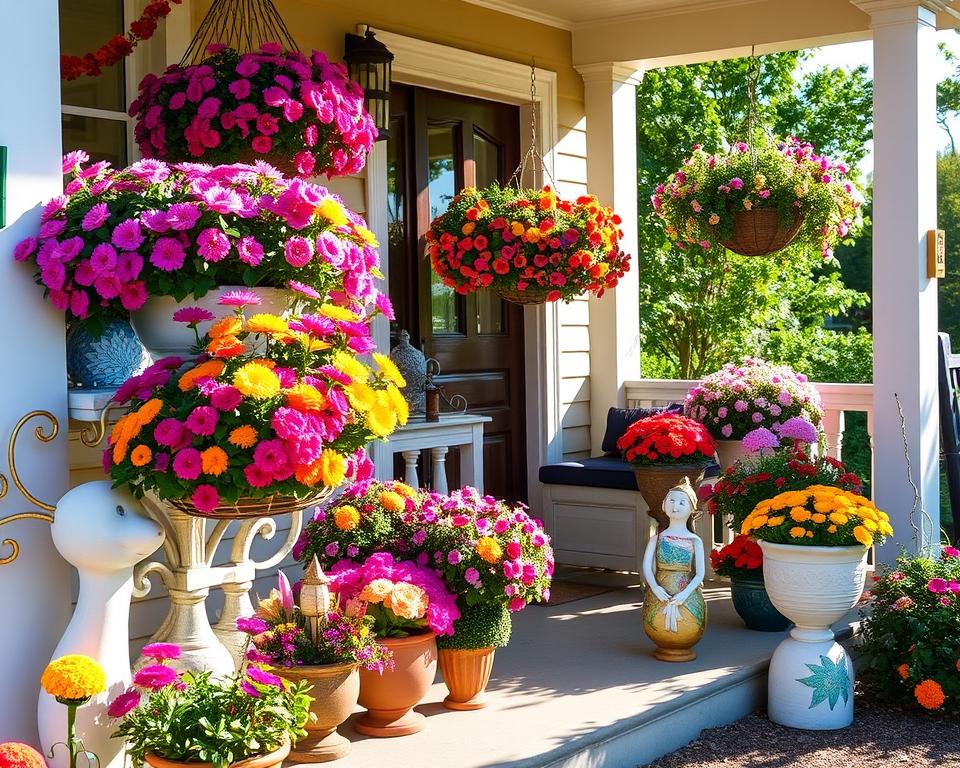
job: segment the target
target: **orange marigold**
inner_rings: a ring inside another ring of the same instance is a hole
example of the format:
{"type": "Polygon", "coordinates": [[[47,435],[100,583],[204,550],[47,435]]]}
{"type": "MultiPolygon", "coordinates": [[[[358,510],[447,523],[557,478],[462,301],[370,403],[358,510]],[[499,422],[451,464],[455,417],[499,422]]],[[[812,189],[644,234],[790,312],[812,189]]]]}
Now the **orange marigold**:
{"type": "Polygon", "coordinates": [[[315,461],[306,465],[297,465],[295,468],[295,477],[298,482],[309,487],[317,485],[323,479],[322,462],[320,458],[315,461]]]}
{"type": "Polygon", "coordinates": [[[222,373],[226,365],[222,360],[216,359],[204,362],[185,372],[181,377],[178,384],[179,388],[182,392],[186,392],[193,388],[200,379],[207,378],[216,378],[222,373]]]}
{"type": "Polygon", "coordinates": [[[224,359],[234,357],[241,354],[245,351],[245,344],[235,336],[230,335],[214,338],[211,340],[206,349],[207,353],[217,358],[224,359]]]}
{"type": "Polygon", "coordinates": [[[135,447],[131,453],[130,458],[132,464],[137,467],[141,467],[144,466],[150,462],[152,458],[152,451],[148,446],[141,444],[135,447]]]}
{"type": "Polygon", "coordinates": [[[298,410],[305,411],[318,411],[324,409],[327,405],[327,399],[319,390],[312,386],[301,382],[294,385],[291,389],[286,392],[287,405],[298,410]]]}
{"type": "Polygon", "coordinates": [[[501,560],[503,553],[502,547],[495,538],[487,536],[478,540],[475,549],[478,555],[488,563],[495,564],[501,560]]]}
{"type": "Polygon", "coordinates": [[[234,428],[228,437],[228,442],[233,445],[244,449],[252,447],[257,441],[258,436],[256,430],[251,425],[244,425],[234,428]]]}
{"type": "Polygon", "coordinates": [[[337,528],[343,531],[353,530],[360,524],[360,514],[356,507],[349,505],[343,505],[335,510],[333,515],[335,524],[337,528]]]}
{"type": "Polygon", "coordinates": [[[27,744],[15,742],[0,743],[0,768],[48,768],[45,759],[37,750],[27,744]]]}
{"type": "Polygon", "coordinates": [[[905,663],[898,666],[896,670],[901,679],[905,681],[909,675],[909,665],[905,663]]]}
{"type": "Polygon", "coordinates": [[[914,695],[918,703],[927,710],[935,710],[940,708],[944,703],[946,698],[940,684],[933,680],[927,679],[918,684],[914,690],[914,695]]]}
{"type": "Polygon", "coordinates": [[[388,511],[399,513],[406,509],[406,502],[404,497],[397,493],[392,491],[384,491],[379,496],[379,502],[388,511]]]}
{"type": "Polygon", "coordinates": [[[227,469],[228,463],[228,456],[224,450],[217,446],[213,446],[201,452],[201,465],[203,473],[208,475],[217,476],[221,475],[227,469]]]}
{"type": "Polygon", "coordinates": [[[210,338],[217,338],[225,336],[235,336],[243,330],[243,324],[241,318],[234,316],[227,316],[220,319],[212,325],[209,331],[210,338]]]}
{"type": "Polygon", "coordinates": [[[150,423],[155,419],[162,407],[163,403],[160,399],[152,398],[143,404],[135,414],[137,423],[142,427],[150,423]]]}

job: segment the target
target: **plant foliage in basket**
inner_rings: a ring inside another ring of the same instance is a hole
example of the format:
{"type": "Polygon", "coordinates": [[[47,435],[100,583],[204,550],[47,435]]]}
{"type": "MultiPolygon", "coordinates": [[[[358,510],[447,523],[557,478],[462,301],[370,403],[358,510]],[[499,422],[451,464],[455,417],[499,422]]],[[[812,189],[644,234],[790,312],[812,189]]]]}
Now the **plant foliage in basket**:
{"type": "Polygon", "coordinates": [[[39,232],[17,244],[13,256],[36,266],[36,280],[53,306],[84,322],[97,337],[107,321],[141,308],[149,296],[200,297],[218,285],[285,286],[291,279],[307,285],[323,296],[332,292],[346,303],[370,304],[379,298],[374,279],[380,276],[375,238],[362,220],[322,186],[284,178],[269,164],[210,166],[191,164],[172,166],[157,160],[144,159],[120,171],[102,161],[85,167],[86,153],[74,152],[64,158],[63,171],[71,176],[64,193],[43,207],[39,232]]]}
{"type": "Polygon", "coordinates": [[[783,226],[792,226],[800,219],[799,229],[793,243],[800,247],[820,252],[824,258],[832,257],[834,247],[862,225],[862,194],[848,175],[848,169],[844,164],[817,154],[813,145],[792,137],[780,142],[757,142],[753,149],[745,142],[737,142],[725,153],[710,154],[699,145],[694,145],[692,153],[682,167],[656,188],[651,200],[654,214],[663,220],[668,237],[681,249],[691,247],[710,249],[731,239],[737,215],[746,211],[775,210],[783,226]]]}
{"type": "MultiPolygon", "coordinates": [[[[187,502],[197,513],[213,513],[222,503],[233,504],[239,499],[302,498],[314,496],[318,489],[338,487],[346,477],[370,477],[371,466],[362,449],[374,438],[384,438],[408,418],[408,406],[398,388],[405,383],[389,357],[373,352],[376,372],[358,358],[351,345],[352,338],[369,334],[370,319],[333,304],[321,304],[315,313],[289,319],[267,314],[244,315],[243,308],[259,301],[251,290],[223,294],[219,302],[238,309],[215,322],[202,342],[206,353],[182,371],[180,358],[165,358],[121,387],[114,400],[131,408],[113,427],[103,462],[115,485],[128,485],[138,497],[152,490],[159,498],[187,502]]],[[[209,319],[209,313],[201,312],[194,320],[209,319]]]]}
{"type": "Polygon", "coordinates": [[[160,75],[147,75],[140,84],[140,94],[130,107],[129,115],[136,118],[135,135],[144,157],[176,160],[200,160],[214,165],[242,158],[271,160],[291,173],[308,176],[326,173],[329,177],[354,174],[362,170],[377,133],[372,117],[365,111],[362,87],[349,80],[345,66],[314,50],[309,57],[295,51],[283,51],[278,43],[265,43],[259,52],[242,53],[219,45],[208,46],[209,57],[196,66],[170,66],[160,75]]]}
{"type": "Polygon", "coordinates": [[[446,212],[434,219],[427,234],[427,248],[434,270],[448,287],[463,295],[489,287],[522,300],[530,296],[539,301],[570,300],[588,291],[600,296],[609,288],[613,288],[629,268],[629,256],[620,250],[620,218],[593,196],[582,196],[573,201],[563,200],[549,187],[537,190],[492,185],[482,189],[466,188],[454,198],[446,212]]]}
{"type": "Polygon", "coordinates": [[[617,441],[617,446],[626,461],[636,466],[705,464],[713,460],[716,448],[715,443],[708,430],[699,422],[679,414],[665,411],[635,421],[617,441]]]}

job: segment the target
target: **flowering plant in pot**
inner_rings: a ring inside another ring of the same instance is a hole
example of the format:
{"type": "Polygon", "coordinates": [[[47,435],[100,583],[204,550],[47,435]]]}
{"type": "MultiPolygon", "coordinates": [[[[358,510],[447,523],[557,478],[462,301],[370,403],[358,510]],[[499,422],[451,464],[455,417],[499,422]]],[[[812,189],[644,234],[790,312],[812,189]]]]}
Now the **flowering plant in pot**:
{"type": "Polygon", "coordinates": [[[862,194],[848,175],[849,169],[842,163],[817,154],[812,144],[792,138],[776,142],[759,141],[752,147],[745,142],[735,142],[727,152],[711,154],[696,144],[682,167],[656,188],[651,200],[655,215],[664,221],[667,236],[680,248],[693,247],[707,249],[722,246],[744,255],[763,255],[778,251],[790,244],[821,253],[824,258],[831,258],[836,244],[844,240],[862,224],[862,194]]]}
{"type": "Polygon", "coordinates": [[[455,196],[447,210],[433,221],[427,235],[427,248],[434,270],[445,284],[463,296],[489,286],[507,300],[523,304],[572,299],[589,291],[601,297],[605,290],[614,287],[629,267],[629,257],[618,248],[622,236],[619,217],[592,196],[582,196],[573,201],[563,200],[549,187],[537,190],[492,185],[483,189],[467,188],[455,196]]]}
{"type": "MultiPolygon", "coordinates": [[[[727,363],[720,370],[706,376],[688,391],[684,404],[684,413],[705,425],[717,442],[721,463],[727,467],[746,453],[746,449],[738,443],[750,432],[762,427],[770,431],[779,431],[783,424],[793,418],[800,418],[818,429],[822,421],[823,411],[820,395],[804,374],[797,373],[787,366],[771,364],[761,359],[746,357],[739,364],[727,363]]],[[[781,435],[785,439],[792,439],[792,435],[781,435]]]]}
{"type": "Polygon", "coordinates": [[[324,53],[313,51],[309,57],[297,51],[283,51],[278,43],[265,43],[259,51],[242,53],[218,44],[207,47],[208,58],[196,66],[169,66],[161,75],[147,75],[139,85],[139,96],[130,106],[129,115],[136,118],[135,135],[144,157],[177,160],[198,160],[215,165],[236,160],[266,159],[292,175],[349,175],[361,171],[377,134],[372,117],[365,111],[362,88],[349,79],[344,64],[329,61],[324,53]]]}
{"type": "Polygon", "coordinates": [[[357,332],[368,332],[358,316],[336,305],[322,305],[317,313],[287,320],[267,313],[245,317],[243,306],[256,302],[256,295],[248,291],[223,298],[224,303],[238,305],[235,312],[219,319],[204,338],[206,355],[180,371],[180,358],[164,359],[119,389],[114,400],[131,408],[113,427],[103,463],[116,485],[127,484],[138,497],[149,491],[185,513],[221,517],[257,517],[308,506],[351,475],[369,475],[369,461],[362,448],[374,438],[384,438],[407,419],[407,404],[398,388],[403,382],[389,358],[374,352],[375,372],[350,349],[350,340],[357,332]]]}
{"type": "Polygon", "coordinates": [[[710,552],[710,563],[716,575],[731,579],[731,595],[734,608],[749,629],[760,631],[783,631],[790,623],[771,603],[765,589],[762,568],[762,550],[758,544],[745,535],[739,534],[729,543],[710,552]]]}
{"type": "Polygon", "coordinates": [[[399,481],[376,482],[364,479],[348,485],[336,499],[316,509],[312,519],[307,523],[292,551],[293,556],[306,565],[315,557],[323,568],[328,569],[342,559],[363,560],[375,552],[388,551],[399,556],[419,552],[411,543],[414,523],[418,520],[424,494],[399,481]]]}
{"type": "Polygon", "coordinates": [[[296,743],[289,758],[297,762],[319,762],[337,759],[349,753],[350,742],[337,733],[337,727],[348,718],[357,702],[360,688],[359,668],[381,672],[392,664],[391,652],[377,642],[372,626],[373,618],[361,614],[347,615],[331,599],[327,579],[314,559],[299,586],[298,598],[282,571],[278,577],[278,586],[265,599],[261,599],[254,615],[238,619],[237,628],[250,636],[250,646],[245,656],[251,662],[270,665],[284,679],[309,685],[312,697],[310,721],[305,725],[307,736],[296,743]]]}
{"type": "Polygon", "coordinates": [[[278,768],[290,751],[291,743],[304,736],[311,698],[304,683],[290,683],[258,665],[248,664],[231,678],[214,678],[209,672],[180,674],[168,663],[180,656],[180,647],[171,644],[157,643],[144,648],[144,654],[154,662],[140,669],[134,677],[133,686],[112,701],[108,714],[117,721],[114,737],[124,739],[132,763],[139,768],[145,763],[155,768],[178,768],[183,765],[206,763],[218,768],[278,768]]]}
{"type": "Polygon", "coordinates": [[[663,500],[668,491],[687,477],[691,485],[696,485],[702,477],[706,467],[712,460],[716,449],[714,441],[707,429],[698,421],[670,411],[665,411],[638,420],[629,426],[625,432],[617,441],[617,446],[626,461],[633,466],[639,490],[648,506],[648,513],[664,529],[669,523],[661,508],[663,500]]]}
{"type": "Polygon", "coordinates": [[[415,542],[421,542],[425,552],[432,553],[432,564],[440,571],[451,590],[456,593],[460,617],[454,624],[452,636],[438,638],[440,668],[450,693],[443,702],[448,708],[472,710],[486,706],[484,691],[493,668],[495,649],[506,645],[510,638],[511,614],[520,611],[530,603],[549,599],[554,560],[549,538],[540,521],[530,516],[523,505],[514,506],[481,494],[474,488],[467,487],[447,495],[431,494],[426,500],[422,514],[426,524],[412,536],[415,542]]]}
{"type": "Polygon", "coordinates": [[[394,667],[381,674],[360,670],[361,686],[359,703],[368,710],[353,726],[362,734],[380,737],[402,736],[421,731],[425,724],[424,716],[411,709],[423,698],[433,681],[437,663],[436,635],[450,635],[459,616],[456,598],[435,570],[417,562],[396,560],[390,553],[381,552],[370,556],[360,563],[344,560],[332,566],[330,586],[348,615],[362,613],[374,618],[373,628],[378,638],[393,653],[394,667]]]}
{"type": "MultiPolygon", "coordinates": [[[[76,720],[78,708],[84,706],[95,696],[107,690],[105,670],[93,659],[83,654],[69,654],[55,659],[48,664],[41,675],[41,689],[66,708],[65,719],[65,741],[51,745],[49,755],[52,759],[56,747],[62,745],[67,748],[69,768],[76,768],[78,755],[83,754],[88,762],[98,762],[98,757],[86,750],[78,736],[76,720]]],[[[41,765],[46,766],[45,762],[41,760],[41,765]]]]}
{"type": "Polygon", "coordinates": [[[863,642],[859,647],[858,659],[872,690],[888,703],[901,706],[920,706],[927,711],[960,714],[960,551],[956,547],[944,546],[939,558],[901,554],[894,567],[883,570],[872,586],[872,599],[863,612],[862,632],[863,642]]]}
{"type": "Polygon", "coordinates": [[[764,582],[773,606],[797,625],[775,653],[770,665],[768,711],[772,720],[791,727],[819,729],[847,727],[853,720],[853,665],[844,648],[835,642],[830,626],[850,610],[861,597],[866,575],[868,548],[893,534],[888,516],[865,497],[833,486],[813,485],[803,490],[787,491],[760,502],[741,524],[740,532],[759,540],[763,553],[764,582]]]}

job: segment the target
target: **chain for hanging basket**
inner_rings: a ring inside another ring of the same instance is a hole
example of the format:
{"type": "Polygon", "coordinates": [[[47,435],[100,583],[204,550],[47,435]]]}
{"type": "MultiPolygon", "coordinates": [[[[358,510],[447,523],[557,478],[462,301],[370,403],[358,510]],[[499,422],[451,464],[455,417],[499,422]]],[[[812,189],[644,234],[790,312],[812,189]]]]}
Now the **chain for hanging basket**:
{"type": "Polygon", "coordinates": [[[213,0],[211,7],[198,28],[179,65],[186,66],[200,63],[207,55],[207,47],[212,44],[222,44],[243,53],[257,51],[265,43],[273,42],[280,43],[285,50],[300,51],[285,23],[271,0],[213,0]]]}
{"type": "Polygon", "coordinates": [[[537,166],[538,162],[542,182],[548,178],[552,187],[556,190],[556,184],[538,148],[538,139],[537,124],[538,108],[536,100],[536,68],[535,60],[531,61],[530,79],[530,146],[505,186],[513,185],[522,190],[523,178],[529,165],[534,177],[533,182],[534,187],[538,186],[536,182],[537,166]]]}

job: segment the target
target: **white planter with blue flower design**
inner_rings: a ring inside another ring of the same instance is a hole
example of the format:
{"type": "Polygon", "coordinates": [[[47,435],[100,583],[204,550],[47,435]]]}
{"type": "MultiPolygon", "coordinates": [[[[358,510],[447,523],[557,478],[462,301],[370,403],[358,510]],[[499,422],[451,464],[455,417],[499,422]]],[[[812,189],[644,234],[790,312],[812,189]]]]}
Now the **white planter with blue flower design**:
{"type": "Polygon", "coordinates": [[[791,727],[810,730],[826,730],[843,728],[852,724],[854,708],[854,670],[849,655],[835,640],[831,626],[856,605],[862,595],[867,569],[867,550],[864,546],[835,547],[788,545],[761,541],[765,585],[773,605],[796,625],[771,658],[768,676],[768,715],[774,722],[791,727]]]}
{"type": "Polygon", "coordinates": [[[74,385],[90,388],[109,388],[118,387],[129,378],[142,372],[151,362],[150,355],[141,343],[130,322],[125,319],[117,319],[108,323],[99,337],[95,337],[81,325],[74,326],[68,333],[66,343],[66,354],[67,372],[74,385]]]}

